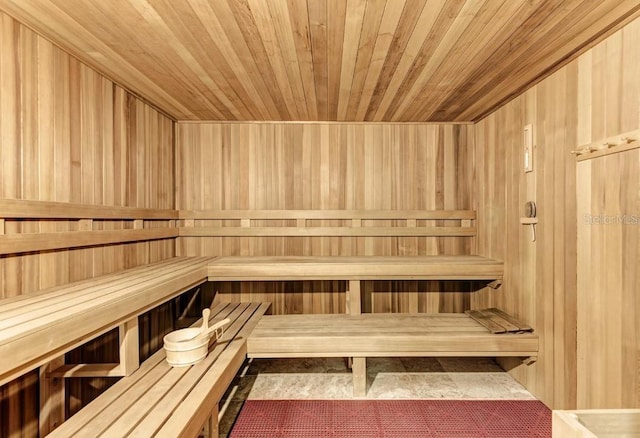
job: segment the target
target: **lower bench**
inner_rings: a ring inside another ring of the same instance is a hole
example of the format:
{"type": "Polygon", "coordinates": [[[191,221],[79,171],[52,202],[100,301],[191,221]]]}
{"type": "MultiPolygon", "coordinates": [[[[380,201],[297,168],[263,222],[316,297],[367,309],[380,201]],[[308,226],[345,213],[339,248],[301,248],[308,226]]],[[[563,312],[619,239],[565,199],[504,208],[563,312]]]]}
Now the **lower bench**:
{"type": "Polygon", "coordinates": [[[267,316],[261,319],[247,340],[247,353],[250,358],[340,357],[353,357],[354,396],[364,396],[366,392],[366,357],[436,356],[484,356],[495,357],[499,356],[522,357],[531,360],[538,356],[538,336],[532,333],[522,333],[494,334],[466,314],[364,314],[356,315],[333,314],[329,315],[281,315],[267,316]]]}
{"type": "Polygon", "coordinates": [[[246,358],[246,339],[269,307],[270,303],[245,303],[241,304],[220,304],[211,311],[210,325],[227,317],[233,321],[227,327],[221,339],[217,342],[212,341],[208,355],[204,361],[189,367],[173,368],[166,363],[164,350],[159,351],[141,365],[139,369],[129,376],[125,377],[51,433],[50,437],[138,436],[145,437],[196,437],[209,418],[213,435],[217,436],[217,414],[219,401],[246,358]]]}

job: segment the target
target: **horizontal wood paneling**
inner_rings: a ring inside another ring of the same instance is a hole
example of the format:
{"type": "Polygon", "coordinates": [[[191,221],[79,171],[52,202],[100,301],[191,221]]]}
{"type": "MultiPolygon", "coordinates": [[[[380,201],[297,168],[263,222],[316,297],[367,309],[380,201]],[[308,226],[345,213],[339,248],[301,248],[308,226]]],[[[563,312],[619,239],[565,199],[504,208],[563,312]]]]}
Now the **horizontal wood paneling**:
{"type": "MultiPolygon", "coordinates": [[[[3,149],[0,158],[0,198],[67,203],[77,205],[174,209],[173,170],[173,128],[171,120],[3,13],[0,14],[0,143],[3,149]]],[[[151,242],[114,244],[83,249],[62,250],[0,256],[0,299],[107,273],[175,255],[173,239],[162,239],[151,242]]],[[[32,373],[0,388],[0,436],[37,436],[38,399],[37,373],[32,373]]],[[[2,231],[8,235],[19,233],[62,233],[83,230],[83,221],[35,220],[22,221],[6,220],[2,231]]],[[[128,225],[116,220],[96,225],[100,232],[118,234],[128,225]]],[[[169,223],[155,224],[164,227],[169,223]]]]}
{"type": "MultiPolygon", "coordinates": [[[[332,220],[313,220],[313,227],[335,227],[342,223],[331,216],[333,210],[464,210],[469,208],[474,177],[472,127],[464,125],[322,124],[212,124],[179,123],[177,129],[177,205],[180,210],[328,210],[332,220]]],[[[179,237],[177,250],[180,255],[395,255],[472,254],[473,237],[335,237],[179,237]]],[[[331,294],[345,289],[341,282],[321,282],[296,286],[292,283],[276,286],[267,283],[255,282],[241,285],[217,284],[216,288],[238,298],[273,301],[274,313],[320,313],[342,311],[344,294],[331,294]],[[287,297],[278,296],[286,290],[287,297]]],[[[441,285],[437,282],[409,282],[398,284],[383,281],[380,285],[365,284],[366,307],[380,311],[397,310],[411,311],[448,309],[464,311],[467,298],[461,292],[470,289],[468,284],[441,285]],[[417,290],[451,290],[446,294],[433,293],[428,298],[420,298],[417,290]]],[[[220,221],[208,221],[197,216],[196,226],[218,226],[220,221]]],[[[384,226],[392,226],[394,221],[378,221],[384,226]]],[[[269,226],[269,220],[260,220],[260,225],[269,226]]]]}
{"type": "Polygon", "coordinates": [[[636,0],[487,0],[271,0],[161,1],[139,0],[104,1],[62,0],[0,0],[0,8],[28,24],[84,61],[140,94],[179,120],[471,121],[477,120],[522,91],[615,26],[637,14],[640,6],[636,0]]]}
{"type": "Polygon", "coordinates": [[[640,22],[636,20],[476,125],[477,165],[478,254],[505,260],[504,282],[501,291],[484,291],[474,297],[474,306],[494,305],[530,323],[541,336],[540,353],[537,364],[513,368],[512,373],[530,390],[552,408],[638,407],[640,390],[637,371],[639,345],[637,335],[640,316],[637,299],[637,268],[638,234],[635,226],[589,226],[584,223],[584,214],[637,214],[639,209],[637,169],[638,152],[632,151],[580,162],[576,177],[576,159],[571,152],[586,144],[602,143],[606,138],[638,129],[640,124],[640,22]],[[525,174],[522,169],[523,127],[532,123],[534,135],[534,172],[525,174]],[[525,201],[537,201],[538,211],[537,240],[531,243],[530,226],[520,225],[525,201]],[[582,201],[576,208],[576,197],[582,201]]]}

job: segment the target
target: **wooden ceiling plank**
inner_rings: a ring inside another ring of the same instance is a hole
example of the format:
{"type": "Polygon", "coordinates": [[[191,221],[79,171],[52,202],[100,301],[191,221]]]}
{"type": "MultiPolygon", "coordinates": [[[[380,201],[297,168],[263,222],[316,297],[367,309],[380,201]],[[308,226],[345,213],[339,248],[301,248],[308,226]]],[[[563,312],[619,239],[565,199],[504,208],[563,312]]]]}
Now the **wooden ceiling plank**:
{"type": "MultiPolygon", "coordinates": [[[[365,116],[365,120],[373,120],[381,104],[400,63],[417,25],[421,18],[427,19],[428,15],[424,14],[426,0],[407,0],[405,4],[397,27],[385,59],[374,90],[369,103],[367,111],[365,116]]],[[[438,0],[434,3],[442,4],[442,0],[438,0]]],[[[432,2],[429,7],[433,7],[432,2]]]]}
{"type": "MultiPolygon", "coordinates": [[[[548,59],[549,63],[547,70],[553,71],[553,68],[576,52],[575,40],[585,42],[609,27],[627,13],[636,16],[640,11],[640,5],[636,2],[621,2],[613,0],[598,2],[583,1],[588,5],[582,4],[573,9],[571,16],[576,18],[572,25],[567,25],[567,19],[555,23],[548,33],[562,32],[569,37],[561,40],[557,39],[551,42],[538,40],[527,49],[527,58],[513,60],[506,67],[511,75],[498,75],[502,81],[508,80],[514,83],[526,84],[530,85],[543,74],[535,60],[548,59]],[[629,8],[630,3],[634,3],[635,7],[629,8]]],[[[492,100],[486,99],[482,93],[486,93],[487,84],[476,93],[474,97],[478,98],[478,103],[474,102],[461,114],[476,114],[476,118],[483,115],[481,111],[484,107],[485,115],[491,101],[503,103],[523,91],[527,85],[522,85],[522,90],[510,86],[511,92],[505,86],[505,91],[495,92],[492,100]]]]}
{"type": "Polygon", "coordinates": [[[204,28],[208,34],[212,45],[217,47],[222,58],[211,55],[211,63],[218,63],[220,59],[224,59],[229,67],[229,82],[234,89],[241,90],[238,94],[256,102],[259,111],[265,119],[279,118],[281,109],[275,102],[264,80],[265,76],[258,68],[239,28],[234,15],[227,3],[223,1],[203,2],[189,0],[192,7],[197,16],[202,22],[204,28]]]}
{"type": "Polygon", "coordinates": [[[306,1],[297,0],[289,2],[289,15],[293,39],[295,44],[299,68],[305,95],[306,103],[306,108],[309,120],[318,120],[318,107],[317,102],[311,36],[309,21],[309,14],[306,1]]]}
{"type": "MultiPolygon", "coordinates": [[[[233,38],[243,38],[256,68],[263,78],[268,91],[278,111],[280,120],[293,120],[292,116],[295,112],[295,104],[292,98],[288,101],[280,89],[275,71],[270,61],[263,41],[254,18],[252,14],[247,0],[230,0],[226,3],[231,10],[234,17],[234,33],[236,28],[242,35],[233,38]]],[[[224,25],[228,20],[223,20],[224,25]]]]}
{"type": "Polygon", "coordinates": [[[410,107],[404,110],[404,114],[432,114],[439,107],[439,103],[447,97],[451,91],[463,86],[471,80],[470,75],[475,69],[487,62],[487,58],[482,54],[493,52],[492,45],[503,41],[504,35],[511,35],[528,15],[533,8],[532,3],[525,0],[507,0],[502,2],[488,1],[471,25],[452,50],[446,62],[441,63],[436,69],[427,82],[420,83],[422,90],[414,100],[410,107]],[[427,96],[426,87],[429,87],[427,96]]]}
{"type": "MultiPolygon", "coordinates": [[[[393,46],[387,59],[379,80],[379,84],[387,84],[384,89],[376,87],[367,115],[367,120],[380,121],[384,119],[384,115],[414,63],[420,52],[425,40],[436,23],[437,18],[445,7],[448,0],[428,1],[415,20],[410,18],[406,23],[401,20],[401,29],[402,40],[407,39],[402,50],[393,46]],[[411,27],[410,32],[406,27],[411,27]],[[391,67],[387,68],[388,63],[391,67]],[[378,95],[379,91],[383,94],[378,95]],[[372,108],[376,111],[371,112],[372,108]]],[[[409,17],[413,17],[415,9],[415,3],[409,0],[405,6],[405,10],[409,9],[409,17]]]]}
{"type": "MultiPolygon", "coordinates": [[[[202,46],[201,56],[208,57],[206,48],[215,46],[219,51],[220,57],[212,56],[212,64],[216,63],[216,59],[224,59],[228,65],[229,82],[243,100],[248,99],[255,102],[262,117],[266,119],[277,118],[281,109],[277,107],[263,79],[262,73],[256,68],[256,64],[235,21],[234,16],[227,3],[222,1],[210,2],[203,2],[188,0],[196,16],[202,24],[210,38],[208,46],[202,46]]],[[[195,28],[188,26],[189,31],[193,32],[195,28]]]]}
{"type": "Polygon", "coordinates": [[[340,83],[342,64],[343,43],[344,39],[347,1],[342,0],[328,0],[327,9],[327,38],[328,88],[327,92],[328,106],[328,120],[337,120],[338,108],[338,103],[340,92],[340,83]]]}
{"type": "Polygon", "coordinates": [[[138,2],[131,3],[147,21],[163,31],[163,35],[170,35],[164,41],[166,46],[171,47],[177,56],[181,58],[188,69],[180,72],[186,76],[192,75],[209,88],[213,89],[218,88],[232,106],[230,110],[237,111],[236,118],[241,119],[249,117],[260,117],[264,110],[260,101],[246,92],[217,45],[213,42],[204,50],[199,44],[206,34],[205,27],[190,7],[182,7],[179,12],[174,9],[175,2],[160,0],[155,0],[153,6],[138,2]],[[211,52],[218,62],[209,62],[208,52],[211,52]],[[201,64],[206,62],[206,68],[201,64]]]}
{"type": "MultiPolygon", "coordinates": [[[[553,44],[553,40],[547,36],[552,34],[552,29],[557,26],[564,27],[563,33],[570,26],[568,17],[572,11],[580,15],[586,11],[585,7],[591,9],[596,6],[596,2],[591,2],[591,8],[582,4],[584,0],[570,0],[565,2],[557,1],[552,3],[539,5],[521,26],[493,54],[489,55],[494,62],[488,65],[484,65],[472,76],[476,79],[468,85],[464,99],[465,113],[469,113],[469,109],[475,106],[475,99],[481,99],[480,93],[489,87],[494,87],[494,95],[499,93],[498,85],[506,80],[512,81],[513,70],[498,71],[511,66],[516,66],[527,61],[527,57],[532,56],[531,52],[541,45],[553,44]]],[[[441,104],[441,108],[449,102],[459,97],[455,93],[441,104]]]]}
{"type": "Polygon", "coordinates": [[[267,2],[268,8],[270,12],[271,20],[283,58],[290,86],[292,87],[293,93],[298,110],[302,120],[310,120],[306,99],[305,89],[298,60],[298,55],[292,28],[292,24],[289,15],[289,5],[282,1],[276,1],[274,2],[267,2]]]}
{"type": "Polygon", "coordinates": [[[220,106],[215,104],[219,102],[217,95],[212,104],[202,95],[210,90],[209,84],[201,82],[194,84],[192,78],[192,71],[185,66],[157,37],[156,29],[153,24],[144,14],[154,15],[147,11],[149,7],[142,3],[138,4],[138,9],[128,2],[118,5],[118,12],[128,17],[128,26],[123,26],[117,15],[114,17],[114,4],[106,2],[96,2],[87,6],[79,0],[67,0],[77,6],[73,9],[85,13],[91,12],[91,8],[95,8],[96,15],[92,21],[102,24],[91,28],[96,36],[123,55],[129,63],[135,63],[148,72],[149,78],[156,85],[161,84],[168,89],[171,89],[192,112],[198,112],[203,110],[214,111],[222,117],[232,116],[230,111],[218,111],[220,106]],[[191,96],[191,100],[185,102],[185,95],[191,96]],[[193,105],[196,101],[200,106],[193,105]],[[112,30],[118,28],[118,33],[112,30]]]}
{"type": "Polygon", "coordinates": [[[166,0],[110,0],[102,3],[83,0],[0,0],[0,8],[87,64],[178,120],[307,120],[424,122],[477,120],[573,58],[585,45],[591,45],[640,14],[639,0],[335,0],[191,0],[178,2],[166,0]]]}
{"type": "Polygon", "coordinates": [[[357,120],[364,120],[366,116],[367,110],[379,79],[383,65],[393,41],[393,37],[399,25],[403,10],[405,9],[406,0],[394,0],[387,1],[373,51],[365,80],[362,89],[361,96],[355,118],[357,120]]]}
{"type": "MultiPolygon", "coordinates": [[[[537,74],[533,79],[529,73],[532,69],[526,70],[516,71],[515,78],[523,83],[529,84],[530,86],[547,76],[561,65],[565,65],[569,60],[574,58],[580,51],[575,47],[591,47],[595,41],[600,40],[600,35],[610,33],[607,29],[616,28],[621,23],[628,22],[634,18],[640,17],[640,4],[636,4],[635,8],[630,10],[626,8],[622,12],[621,3],[613,2],[614,9],[606,13],[595,11],[589,15],[597,17],[596,21],[586,18],[578,22],[579,25],[587,25],[584,23],[591,23],[586,30],[581,31],[569,41],[563,44],[552,52],[552,47],[541,46],[543,52],[539,54],[540,58],[551,60],[551,66],[543,72],[537,74]],[[593,29],[601,30],[594,35],[593,29]]],[[[601,4],[599,8],[605,7],[601,4]]]]}
{"type": "Polygon", "coordinates": [[[367,0],[367,4],[363,21],[354,73],[347,109],[347,114],[352,115],[357,114],[358,105],[361,100],[364,84],[367,76],[383,16],[387,2],[386,0],[367,0]]]}
{"type": "Polygon", "coordinates": [[[126,62],[122,56],[96,37],[87,29],[73,19],[62,9],[50,2],[44,2],[35,6],[32,2],[14,2],[10,0],[0,0],[0,9],[11,16],[28,26],[43,34],[55,44],[86,63],[93,68],[98,69],[111,78],[137,94],[142,95],[174,118],[193,114],[169,93],[164,90],[158,90],[149,80],[142,71],[126,62]]]}
{"type": "Polygon", "coordinates": [[[269,10],[265,1],[261,0],[247,0],[254,22],[261,37],[261,40],[274,73],[280,91],[287,105],[290,114],[293,120],[303,120],[298,104],[294,95],[293,88],[290,82],[284,60],[275,30],[272,23],[269,10]]]}
{"type": "Polygon", "coordinates": [[[367,4],[365,0],[348,0],[345,21],[345,29],[341,64],[340,91],[338,98],[338,109],[337,120],[348,120],[347,109],[352,83],[354,78],[357,55],[366,7],[367,4]]]}
{"type": "Polygon", "coordinates": [[[422,83],[428,82],[436,68],[450,57],[452,50],[469,27],[478,13],[486,3],[485,1],[467,0],[450,0],[439,16],[436,24],[425,41],[418,56],[414,62],[411,69],[405,77],[402,84],[385,113],[385,119],[397,121],[408,106],[412,104],[422,90],[422,83]]]}
{"type": "Polygon", "coordinates": [[[328,120],[328,21],[327,2],[312,1],[308,2],[309,24],[311,35],[311,50],[312,54],[316,101],[318,120],[328,120]]]}

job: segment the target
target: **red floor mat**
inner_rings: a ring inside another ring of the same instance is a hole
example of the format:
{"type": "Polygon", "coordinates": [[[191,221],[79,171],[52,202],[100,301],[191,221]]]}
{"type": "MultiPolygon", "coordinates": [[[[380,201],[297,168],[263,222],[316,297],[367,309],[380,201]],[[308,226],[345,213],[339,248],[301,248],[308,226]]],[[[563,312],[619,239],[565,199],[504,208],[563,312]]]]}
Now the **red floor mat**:
{"type": "Polygon", "coordinates": [[[539,401],[501,401],[431,400],[360,400],[356,401],[306,400],[250,400],[245,402],[230,435],[231,438],[287,438],[291,437],[310,438],[395,437],[399,438],[424,437],[452,438],[457,437],[523,438],[532,437],[551,437],[551,411],[539,401]]]}

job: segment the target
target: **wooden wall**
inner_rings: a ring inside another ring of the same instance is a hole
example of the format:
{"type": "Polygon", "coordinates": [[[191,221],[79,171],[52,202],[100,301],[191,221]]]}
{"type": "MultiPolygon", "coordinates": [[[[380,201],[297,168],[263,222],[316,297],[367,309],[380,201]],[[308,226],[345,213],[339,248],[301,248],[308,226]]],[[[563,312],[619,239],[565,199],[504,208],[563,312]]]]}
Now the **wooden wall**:
{"type": "MultiPolygon", "coordinates": [[[[173,151],[173,122],[155,110],[4,14],[0,13],[0,175],[0,197],[6,198],[154,208],[174,208],[173,151]]],[[[173,239],[151,242],[5,256],[0,257],[0,298],[12,296],[99,275],[175,255],[173,239]]],[[[32,374],[0,388],[0,436],[35,436],[37,429],[38,400],[37,373],[32,374]]],[[[6,233],[23,232],[69,231],[73,225],[64,221],[6,221],[6,233]]],[[[101,225],[117,229],[124,227],[122,223],[114,222],[101,225]]]]}
{"type": "Polygon", "coordinates": [[[577,408],[619,408],[640,407],[640,304],[638,267],[640,263],[640,149],[579,162],[577,167],[579,188],[578,193],[578,341],[577,408]]]}
{"type": "MultiPolygon", "coordinates": [[[[177,208],[189,210],[213,209],[471,209],[474,182],[472,125],[296,123],[178,123],[176,137],[177,208]]],[[[366,255],[458,254],[473,253],[472,238],[276,238],[239,238],[183,237],[178,240],[177,253],[187,255],[366,255]]],[[[366,285],[365,294],[374,294],[370,307],[376,311],[460,311],[468,307],[468,294],[461,294],[472,286],[453,282],[380,283],[366,285]],[[423,292],[417,308],[409,308],[407,294],[423,292]]],[[[244,292],[248,298],[274,301],[274,313],[321,313],[344,312],[344,295],[331,293],[344,290],[344,284],[326,283],[216,285],[220,290],[236,296],[244,292]]]]}
{"type": "Polygon", "coordinates": [[[517,379],[552,408],[624,407],[639,407],[638,364],[638,328],[640,313],[637,296],[638,230],[632,227],[585,227],[582,214],[603,212],[637,214],[640,210],[638,195],[637,152],[621,154],[617,158],[592,160],[582,172],[576,185],[576,161],[571,152],[581,145],[640,128],[640,21],[636,20],[476,125],[476,170],[478,185],[476,201],[479,227],[478,254],[505,259],[505,282],[500,290],[483,292],[475,296],[474,306],[493,304],[530,322],[542,337],[539,361],[530,367],[507,364],[517,379]],[[532,123],[534,132],[534,172],[524,174],[522,167],[523,126],[532,123]],[[536,201],[538,206],[537,242],[530,242],[530,227],[518,224],[527,200],[536,201]],[[576,206],[576,193],[587,202],[579,213],[576,206]],[[578,227],[585,242],[577,249],[578,227]]]}

